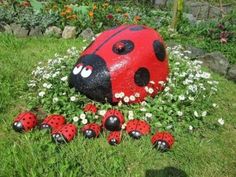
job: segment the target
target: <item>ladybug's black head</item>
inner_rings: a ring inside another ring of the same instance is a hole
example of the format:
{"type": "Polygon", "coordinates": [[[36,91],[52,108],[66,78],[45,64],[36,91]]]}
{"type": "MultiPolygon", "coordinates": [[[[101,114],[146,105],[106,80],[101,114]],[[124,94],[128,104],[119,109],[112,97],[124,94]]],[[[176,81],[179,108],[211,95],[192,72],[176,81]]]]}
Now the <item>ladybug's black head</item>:
{"type": "Polygon", "coordinates": [[[83,94],[84,94],[91,99],[101,102],[112,102],[112,91],[111,86],[110,75],[104,59],[97,55],[93,54],[89,55],[86,55],[81,57],[76,64],[72,71],[70,75],[69,82],[70,87],[74,87],[75,89],[83,94]]]}
{"type": "Polygon", "coordinates": [[[14,122],[12,126],[15,131],[18,132],[23,132],[24,131],[24,127],[22,123],[20,122],[14,122]]]}

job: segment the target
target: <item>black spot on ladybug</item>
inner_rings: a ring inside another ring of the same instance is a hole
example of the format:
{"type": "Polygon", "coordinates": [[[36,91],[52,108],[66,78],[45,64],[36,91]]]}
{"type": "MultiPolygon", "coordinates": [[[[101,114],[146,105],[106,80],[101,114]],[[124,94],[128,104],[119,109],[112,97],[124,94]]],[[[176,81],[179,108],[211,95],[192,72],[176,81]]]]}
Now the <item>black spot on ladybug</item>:
{"type": "Polygon", "coordinates": [[[134,48],[134,43],[132,41],[128,40],[123,40],[116,42],[113,46],[112,48],[113,52],[120,55],[124,55],[130,53],[134,48]]]}
{"type": "Polygon", "coordinates": [[[86,78],[82,77],[83,70],[82,68],[81,72],[76,75],[72,71],[70,75],[69,82],[70,87],[75,87],[76,91],[78,91],[90,98],[100,102],[112,102],[112,89],[110,76],[109,71],[106,65],[106,63],[104,59],[97,55],[91,54],[92,55],[87,55],[83,56],[80,58],[75,66],[79,65],[77,64],[82,64],[85,68],[86,66],[90,66],[94,69],[93,70],[90,76],[86,78]]]}
{"type": "Polygon", "coordinates": [[[133,31],[139,31],[145,29],[145,27],[143,26],[133,26],[135,27],[131,27],[130,30],[133,31]]]}
{"type": "Polygon", "coordinates": [[[144,86],[148,85],[148,84],[150,80],[150,74],[148,70],[149,69],[143,68],[139,68],[135,73],[134,79],[135,83],[139,86],[144,86]]]}
{"type": "Polygon", "coordinates": [[[159,61],[164,61],[166,56],[166,53],[165,48],[163,44],[164,43],[159,42],[161,41],[156,40],[153,42],[153,46],[154,50],[156,56],[159,61]]]}
{"type": "Polygon", "coordinates": [[[27,124],[30,124],[30,122],[27,122],[27,124]]]}

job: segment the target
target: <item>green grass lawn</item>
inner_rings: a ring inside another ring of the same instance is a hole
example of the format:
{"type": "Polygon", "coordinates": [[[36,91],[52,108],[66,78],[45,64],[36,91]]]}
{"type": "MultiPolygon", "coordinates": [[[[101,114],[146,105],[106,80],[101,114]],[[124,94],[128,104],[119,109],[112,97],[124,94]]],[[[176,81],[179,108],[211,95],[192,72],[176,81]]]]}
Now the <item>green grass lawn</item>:
{"type": "Polygon", "coordinates": [[[209,123],[205,125],[200,129],[192,133],[185,131],[175,134],[176,142],[173,149],[169,152],[165,153],[160,153],[153,149],[150,142],[150,137],[145,137],[138,141],[131,140],[128,136],[125,135],[121,144],[116,147],[112,147],[106,142],[105,135],[95,140],[86,140],[79,134],[73,142],[67,145],[58,146],[52,143],[48,133],[35,130],[29,133],[21,134],[16,133],[12,130],[11,125],[13,119],[19,112],[23,111],[26,103],[22,101],[20,97],[26,90],[26,83],[30,78],[30,74],[37,62],[47,60],[56,53],[64,53],[69,47],[73,46],[80,47],[82,42],[79,39],[75,40],[67,40],[51,38],[36,38],[18,39],[14,37],[0,34],[0,177],[21,176],[110,176],[158,176],[163,177],[167,176],[212,177],[236,177],[236,85],[220,76],[214,75],[215,79],[220,81],[218,94],[212,99],[220,106],[207,117],[209,123]],[[222,117],[225,121],[225,125],[221,127],[217,125],[217,119],[222,117]]]}

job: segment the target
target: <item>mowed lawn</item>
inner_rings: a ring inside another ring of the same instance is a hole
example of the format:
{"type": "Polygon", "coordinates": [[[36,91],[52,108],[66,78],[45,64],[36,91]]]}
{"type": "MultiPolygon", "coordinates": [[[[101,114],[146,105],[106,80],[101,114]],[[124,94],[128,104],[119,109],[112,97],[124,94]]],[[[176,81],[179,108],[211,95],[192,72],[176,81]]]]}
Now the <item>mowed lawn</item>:
{"type": "Polygon", "coordinates": [[[138,141],[131,140],[128,136],[124,135],[122,143],[116,147],[112,147],[106,141],[104,134],[99,139],[91,140],[86,140],[79,134],[74,141],[67,145],[58,146],[52,143],[49,133],[36,130],[23,134],[16,133],[12,130],[11,125],[13,119],[19,112],[24,111],[26,103],[20,98],[27,90],[27,81],[31,78],[31,73],[35,66],[40,61],[45,61],[51,57],[56,53],[65,53],[67,49],[73,46],[77,47],[81,47],[82,43],[80,39],[72,40],[67,40],[43,37],[37,38],[18,39],[11,36],[0,34],[0,177],[23,176],[97,176],[106,176],[110,177],[117,176],[121,177],[130,176],[158,176],[162,177],[169,176],[186,177],[236,177],[236,84],[227,80],[220,76],[214,75],[215,78],[220,81],[218,95],[211,97],[219,107],[215,110],[210,110],[210,115],[205,118],[207,123],[201,128],[191,133],[187,130],[184,130],[175,134],[176,142],[172,150],[166,153],[160,153],[153,149],[151,145],[149,136],[145,137],[138,141]],[[220,126],[217,122],[218,118],[223,118],[225,122],[224,126],[220,126]]]}

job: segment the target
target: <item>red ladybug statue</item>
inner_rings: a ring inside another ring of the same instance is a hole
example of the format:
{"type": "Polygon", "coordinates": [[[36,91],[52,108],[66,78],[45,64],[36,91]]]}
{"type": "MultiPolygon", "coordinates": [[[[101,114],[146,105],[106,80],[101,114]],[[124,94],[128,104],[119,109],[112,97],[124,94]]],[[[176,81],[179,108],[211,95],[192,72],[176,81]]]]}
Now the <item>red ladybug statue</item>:
{"type": "Polygon", "coordinates": [[[84,108],[84,112],[90,112],[95,114],[97,112],[97,108],[94,104],[90,103],[86,104],[84,108]]]}
{"type": "Polygon", "coordinates": [[[60,127],[66,123],[65,117],[61,115],[58,115],[54,114],[56,115],[51,115],[47,116],[41,124],[41,129],[51,129],[53,130],[58,128],[59,127],[60,127]]]}
{"type": "Polygon", "coordinates": [[[36,127],[37,123],[37,119],[35,114],[31,112],[26,112],[19,114],[14,121],[12,126],[15,131],[18,132],[25,132],[29,131],[35,127],[36,127]]]}
{"type": "Polygon", "coordinates": [[[136,139],[140,139],[142,137],[140,136],[146,135],[150,133],[150,126],[146,121],[137,119],[133,119],[135,120],[131,120],[127,123],[126,127],[126,131],[132,138],[136,139]]]}
{"type": "Polygon", "coordinates": [[[117,110],[108,110],[104,116],[103,116],[102,120],[102,124],[104,128],[110,131],[117,131],[121,130],[122,125],[125,121],[123,114],[119,111],[117,110]]]}
{"type": "Polygon", "coordinates": [[[151,141],[155,148],[163,152],[169,150],[172,146],[174,144],[174,140],[175,141],[173,136],[168,132],[158,132],[152,136],[151,141]]]}
{"type": "Polygon", "coordinates": [[[155,96],[159,90],[163,89],[159,82],[160,81],[166,81],[168,74],[168,61],[164,42],[161,36],[155,30],[145,26],[133,25],[123,25],[116,28],[111,29],[104,32],[84,51],[72,69],[69,79],[69,85],[89,98],[101,102],[108,102],[112,104],[115,104],[121,101],[128,103],[135,103],[143,101],[147,95],[155,96]],[[152,88],[149,88],[150,83],[154,84],[152,88]]]}
{"type": "Polygon", "coordinates": [[[112,133],[111,131],[107,139],[107,140],[109,144],[115,146],[113,145],[117,145],[120,144],[121,140],[122,133],[120,132],[122,131],[113,131],[112,133]]]}
{"type": "Polygon", "coordinates": [[[77,133],[77,127],[73,124],[67,124],[65,125],[64,125],[52,131],[52,137],[55,142],[61,144],[69,142],[73,140],[77,133]]]}
{"type": "Polygon", "coordinates": [[[93,138],[94,138],[98,137],[101,131],[101,126],[95,123],[88,123],[90,124],[86,124],[84,127],[83,126],[81,130],[85,138],[90,138],[88,139],[93,138]]]}

